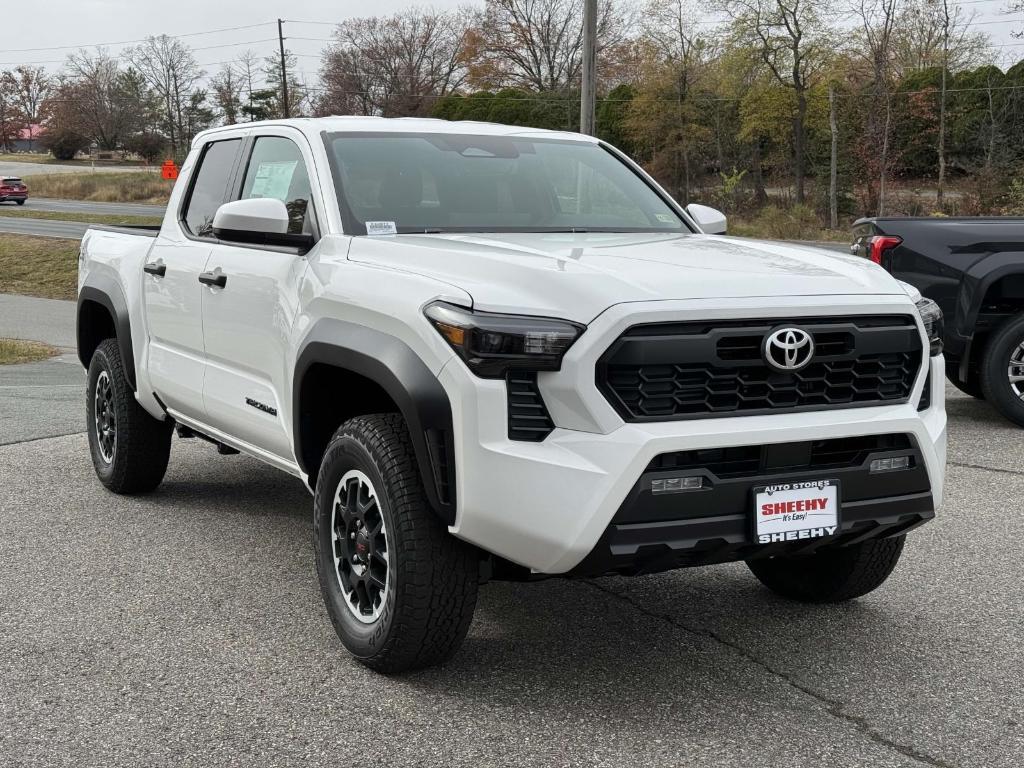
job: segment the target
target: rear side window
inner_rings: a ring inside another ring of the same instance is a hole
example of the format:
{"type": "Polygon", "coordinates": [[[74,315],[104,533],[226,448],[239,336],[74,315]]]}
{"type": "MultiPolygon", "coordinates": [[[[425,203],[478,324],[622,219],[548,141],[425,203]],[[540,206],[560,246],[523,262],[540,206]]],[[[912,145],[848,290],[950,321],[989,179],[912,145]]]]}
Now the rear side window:
{"type": "Polygon", "coordinates": [[[298,146],[288,138],[273,136],[265,136],[256,138],[242,188],[241,198],[274,198],[284,203],[288,211],[290,222],[288,231],[293,234],[312,233],[311,186],[306,166],[298,146]]]}
{"type": "Polygon", "coordinates": [[[228,188],[236,156],[240,143],[240,138],[210,143],[205,147],[196,172],[184,216],[185,225],[192,234],[203,237],[211,237],[213,218],[219,206],[225,202],[228,188]]]}

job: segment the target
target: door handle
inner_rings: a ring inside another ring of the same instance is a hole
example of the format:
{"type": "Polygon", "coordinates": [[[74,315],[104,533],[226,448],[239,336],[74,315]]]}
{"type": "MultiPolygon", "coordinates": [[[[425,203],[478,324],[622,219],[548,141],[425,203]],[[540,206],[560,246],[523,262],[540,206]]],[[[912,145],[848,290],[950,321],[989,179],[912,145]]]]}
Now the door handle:
{"type": "Polygon", "coordinates": [[[211,272],[204,272],[200,274],[198,278],[200,283],[211,286],[223,288],[226,286],[227,276],[221,272],[217,271],[211,272]]]}
{"type": "Polygon", "coordinates": [[[144,264],[144,272],[158,277],[164,277],[166,273],[166,266],[163,262],[158,260],[159,261],[144,264]]]}

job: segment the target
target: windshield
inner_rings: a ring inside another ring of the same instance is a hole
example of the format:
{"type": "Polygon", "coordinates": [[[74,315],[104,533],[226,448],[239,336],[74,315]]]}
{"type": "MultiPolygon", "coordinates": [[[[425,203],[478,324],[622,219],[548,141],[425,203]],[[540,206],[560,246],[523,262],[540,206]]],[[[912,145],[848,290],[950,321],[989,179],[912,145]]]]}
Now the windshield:
{"type": "Polygon", "coordinates": [[[327,142],[346,231],[357,234],[457,232],[690,232],[683,220],[644,180],[606,149],[594,144],[543,138],[440,134],[328,134],[327,142]]]}

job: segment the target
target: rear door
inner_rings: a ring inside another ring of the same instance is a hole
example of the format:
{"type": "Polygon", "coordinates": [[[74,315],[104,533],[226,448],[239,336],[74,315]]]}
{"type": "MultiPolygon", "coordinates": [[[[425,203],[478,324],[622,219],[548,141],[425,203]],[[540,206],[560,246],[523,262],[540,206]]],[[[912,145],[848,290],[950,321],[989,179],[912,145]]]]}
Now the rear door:
{"type": "MultiPolygon", "coordinates": [[[[209,361],[203,394],[211,425],[252,445],[292,463],[291,425],[286,422],[283,401],[290,391],[292,364],[287,358],[293,325],[299,308],[298,288],[308,262],[297,248],[220,242],[214,245],[207,268],[212,273],[223,276],[224,286],[204,289],[202,302],[205,348],[209,361]]],[[[324,203],[312,192],[313,162],[308,143],[300,132],[283,127],[263,130],[246,143],[235,198],[274,198],[284,202],[290,214],[290,232],[319,235],[315,210],[324,203]]]]}
{"type": "Polygon", "coordinates": [[[242,139],[234,138],[210,142],[202,148],[181,205],[176,224],[166,223],[151,249],[142,279],[147,326],[150,337],[147,364],[151,382],[156,393],[171,410],[204,422],[203,387],[206,365],[202,323],[203,286],[198,279],[206,266],[214,240],[212,233],[212,220],[217,207],[224,202],[240,156],[242,139]]]}

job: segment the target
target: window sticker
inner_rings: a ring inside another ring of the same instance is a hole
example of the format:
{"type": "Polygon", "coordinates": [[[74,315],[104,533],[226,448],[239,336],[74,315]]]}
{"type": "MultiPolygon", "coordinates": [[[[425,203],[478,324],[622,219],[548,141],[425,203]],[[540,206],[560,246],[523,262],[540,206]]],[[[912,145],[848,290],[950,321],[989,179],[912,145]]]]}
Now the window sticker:
{"type": "Polygon", "coordinates": [[[371,236],[392,235],[397,235],[397,229],[395,221],[367,221],[365,223],[367,234],[371,236]]]}
{"type": "Polygon", "coordinates": [[[661,213],[656,213],[656,219],[661,222],[666,223],[675,223],[676,220],[674,218],[671,214],[661,213]]]}
{"type": "Polygon", "coordinates": [[[261,162],[257,169],[252,187],[249,193],[249,198],[274,198],[284,202],[288,200],[288,195],[292,180],[298,161],[292,160],[290,161],[281,161],[261,162]]]}

